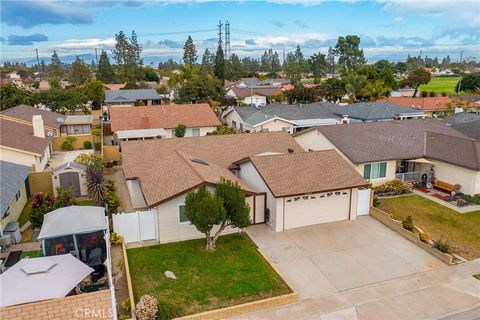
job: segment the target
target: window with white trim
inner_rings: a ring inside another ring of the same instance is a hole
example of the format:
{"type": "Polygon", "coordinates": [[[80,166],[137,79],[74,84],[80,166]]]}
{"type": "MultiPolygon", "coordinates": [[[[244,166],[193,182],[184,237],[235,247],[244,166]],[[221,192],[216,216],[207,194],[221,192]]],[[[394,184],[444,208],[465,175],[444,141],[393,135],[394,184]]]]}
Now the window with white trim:
{"type": "Polygon", "coordinates": [[[11,212],[11,208],[9,205],[6,210],[4,212],[2,216],[2,218],[4,218],[8,216],[11,212]]]}
{"type": "Polygon", "coordinates": [[[376,162],[378,163],[374,163],[366,164],[364,166],[364,172],[363,177],[368,180],[384,178],[386,177],[386,172],[387,162],[376,162]]]}
{"type": "Polygon", "coordinates": [[[236,128],[236,121],[234,120],[232,120],[232,127],[235,128],[236,128]]]}
{"type": "Polygon", "coordinates": [[[181,206],[180,204],[178,208],[179,214],[179,222],[182,223],[188,223],[190,222],[188,218],[185,215],[185,206],[183,203],[181,206]]]}

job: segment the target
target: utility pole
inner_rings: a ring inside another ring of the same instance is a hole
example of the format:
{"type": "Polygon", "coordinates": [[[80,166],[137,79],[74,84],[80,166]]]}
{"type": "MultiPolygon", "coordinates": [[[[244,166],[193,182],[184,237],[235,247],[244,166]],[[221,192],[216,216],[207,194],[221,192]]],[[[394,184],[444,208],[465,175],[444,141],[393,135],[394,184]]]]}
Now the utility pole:
{"type": "Polygon", "coordinates": [[[285,60],[285,48],[283,48],[282,53],[282,71],[283,75],[281,76],[284,76],[285,72],[284,68],[285,60]]]}
{"type": "Polygon", "coordinates": [[[98,61],[97,48],[95,48],[95,53],[96,67],[97,72],[98,70],[98,61]]]}
{"type": "Polygon", "coordinates": [[[227,21],[225,25],[225,56],[227,60],[230,60],[231,51],[230,44],[230,25],[228,21],[227,21]]]}
{"type": "Polygon", "coordinates": [[[36,53],[37,65],[40,80],[42,80],[42,78],[41,74],[42,74],[40,70],[41,66],[40,65],[38,53],[38,48],[35,49],[36,53]]]}

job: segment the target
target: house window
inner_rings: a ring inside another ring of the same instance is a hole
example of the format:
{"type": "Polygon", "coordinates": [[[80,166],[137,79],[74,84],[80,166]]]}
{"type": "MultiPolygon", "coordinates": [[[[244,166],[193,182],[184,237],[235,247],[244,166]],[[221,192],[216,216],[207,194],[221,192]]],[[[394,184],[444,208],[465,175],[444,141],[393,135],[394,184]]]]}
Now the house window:
{"type": "Polygon", "coordinates": [[[269,132],[269,128],[263,128],[262,127],[261,132],[269,132]]]}
{"type": "Polygon", "coordinates": [[[290,128],[288,127],[282,127],[282,131],[290,132],[290,128]]]}
{"type": "Polygon", "coordinates": [[[236,121],[232,120],[232,127],[235,128],[236,128],[236,121]]]}
{"type": "Polygon", "coordinates": [[[185,215],[185,205],[183,204],[181,205],[179,205],[179,222],[182,223],[188,223],[190,222],[186,216],[185,215]]]}
{"type": "Polygon", "coordinates": [[[11,212],[11,208],[9,205],[3,214],[2,217],[3,218],[4,218],[8,216],[11,212]]]}
{"type": "Polygon", "coordinates": [[[176,130],[174,129],[172,129],[172,137],[175,138],[176,136],[176,130]]]}
{"type": "Polygon", "coordinates": [[[240,130],[242,133],[244,129],[243,124],[244,123],[240,123],[240,130]]]}
{"type": "Polygon", "coordinates": [[[16,201],[18,202],[19,198],[20,200],[21,194],[21,190],[18,190],[18,191],[15,196],[16,201]]]}
{"type": "Polygon", "coordinates": [[[377,163],[365,164],[364,167],[364,172],[363,177],[368,180],[375,179],[385,178],[386,176],[386,172],[387,162],[379,162],[377,163]]]}
{"type": "Polygon", "coordinates": [[[200,129],[198,128],[192,128],[192,136],[200,136],[200,129]]]}

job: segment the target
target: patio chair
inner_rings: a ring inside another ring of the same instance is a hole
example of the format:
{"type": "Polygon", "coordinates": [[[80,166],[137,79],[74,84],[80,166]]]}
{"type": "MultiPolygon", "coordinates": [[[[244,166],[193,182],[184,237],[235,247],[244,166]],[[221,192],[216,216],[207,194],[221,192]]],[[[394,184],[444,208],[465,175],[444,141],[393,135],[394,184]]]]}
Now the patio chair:
{"type": "Polygon", "coordinates": [[[62,253],[63,251],[63,244],[59,243],[60,244],[56,244],[55,247],[55,255],[58,255],[62,253]]]}

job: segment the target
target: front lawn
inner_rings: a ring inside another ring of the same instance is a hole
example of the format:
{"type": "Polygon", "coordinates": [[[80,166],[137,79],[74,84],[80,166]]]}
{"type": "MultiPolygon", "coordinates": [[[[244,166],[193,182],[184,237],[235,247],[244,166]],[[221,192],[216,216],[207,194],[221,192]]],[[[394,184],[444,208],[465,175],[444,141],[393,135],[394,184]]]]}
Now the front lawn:
{"type": "Polygon", "coordinates": [[[455,253],[459,254],[467,259],[475,259],[480,257],[480,211],[476,211],[468,213],[459,213],[451,209],[417,195],[394,198],[386,198],[380,199],[379,209],[391,214],[395,219],[401,220],[408,215],[412,216],[414,224],[430,235],[431,239],[440,239],[447,240],[455,249],[455,253]]]}
{"type": "Polygon", "coordinates": [[[218,239],[216,252],[205,252],[205,239],[200,239],[133,249],[127,251],[132,282],[136,303],[143,294],[150,294],[157,298],[160,304],[176,310],[179,316],[186,315],[271,297],[291,292],[289,288],[280,277],[261,256],[252,240],[245,234],[233,234],[223,236],[218,239]],[[167,279],[163,273],[168,270],[174,272],[178,280],[167,279]]]}

